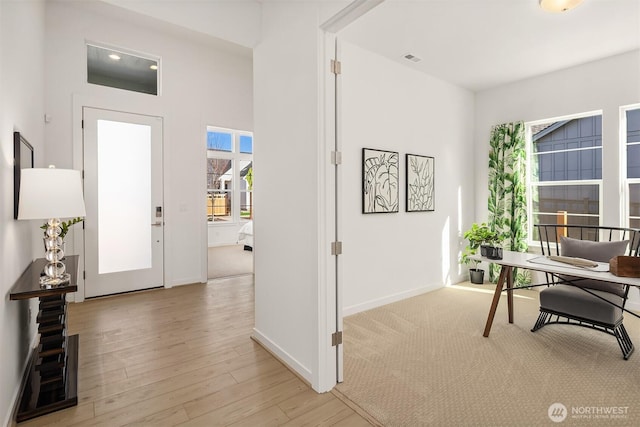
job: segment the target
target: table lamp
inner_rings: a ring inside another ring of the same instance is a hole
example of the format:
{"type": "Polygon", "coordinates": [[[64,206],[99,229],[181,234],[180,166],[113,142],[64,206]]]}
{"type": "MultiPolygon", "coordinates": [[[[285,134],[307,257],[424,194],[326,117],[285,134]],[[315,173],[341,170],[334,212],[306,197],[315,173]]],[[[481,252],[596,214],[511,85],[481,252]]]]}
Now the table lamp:
{"type": "Polygon", "coordinates": [[[45,258],[48,262],[40,279],[40,286],[44,288],[51,288],[64,285],[69,283],[70,277],[62,260],[64,256],[63,242],[60,237],[61,229],[61,218],[71,218],[84,217],[86,214],[83,196],[81,176],[78,170],[56,169],[53,165],[48,168],[29,168],[21,170],[21,177],[18,216],[18,220],[46,219],[47,223],[44,240],[45,250],[45,258]]]}

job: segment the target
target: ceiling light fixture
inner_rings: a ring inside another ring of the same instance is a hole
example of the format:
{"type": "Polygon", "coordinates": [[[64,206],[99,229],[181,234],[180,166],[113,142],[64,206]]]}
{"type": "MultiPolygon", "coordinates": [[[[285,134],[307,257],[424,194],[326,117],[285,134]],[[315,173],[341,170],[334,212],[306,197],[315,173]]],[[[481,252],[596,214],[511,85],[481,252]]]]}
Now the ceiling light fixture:
{"type": "Polygon", "coordinates": [[[548,12],[557,13],[561,12],[565,12],[574,8],[578,6],[583,0],[539,0],[539,4],[542,9],[548,12]]]}
{"type": "Polygon", "coordinates": [[[151,64],[149,68],[152,70],[157,70],[158,68],[158,66],[154,64],[152,66],[151,64]]]}
{"type": "Polygon", "coordinates": [[[117,61],[121,59],[122,58],[118,55],[114,53],[113,53],[109,55],[109,58],[113,60],[116,60],[117,61]]]}

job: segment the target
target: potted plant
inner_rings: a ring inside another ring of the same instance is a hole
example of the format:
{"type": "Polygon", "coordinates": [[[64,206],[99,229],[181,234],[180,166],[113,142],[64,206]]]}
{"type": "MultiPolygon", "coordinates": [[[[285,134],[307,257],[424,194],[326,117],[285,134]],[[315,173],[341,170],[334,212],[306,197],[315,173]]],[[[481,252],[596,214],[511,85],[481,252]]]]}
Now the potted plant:
{"type": "MultiPolygon", "coordinates": [[[[62,221],[60,224],[61,231],[59,235],[60,239],[64,240],[64,238],[68,232],[71,226],[72,226],[85,220],[81,217],[77,217],[79,218],[74,218],[67,221],[62,221]]],[[[45,236],[46,238],[47,223],[44,223],[40,228],[44,230],[45,232],[45,236]]]]}
{"type": "Polygon", "coordinates": [[[484,270],[478,268],[479,260],[469,258],[476,254],[479,248],[481,248],[481,254],[492,259],[500,259],[502,256],[502,248],[495,247],[499,240],[498,233],[490,229],[486,223],[473,223],[470,229],[465,232],[462,236],[469,242],[462,254],[461,259],[461,263],[472,266],[469,270],[471,283],[478,284],[482,284],[484,280],[484,270]]]}

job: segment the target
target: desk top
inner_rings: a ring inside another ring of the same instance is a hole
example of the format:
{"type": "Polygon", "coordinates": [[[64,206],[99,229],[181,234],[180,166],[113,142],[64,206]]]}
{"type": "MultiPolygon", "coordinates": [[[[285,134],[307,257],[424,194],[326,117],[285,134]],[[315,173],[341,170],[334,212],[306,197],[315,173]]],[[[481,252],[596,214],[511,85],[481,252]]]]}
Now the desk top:
{"type": "Polygon", "coordinates": [[[10,300],[22,300],[37,297],[58,295],[77,291],[78,255],[66,256],[63,260],[67,271],[71,276],[69,284],[60,286],[54,288],[46,289],[40,287],[40,274],[43,270],[47,262],[44,258],[39,258],[35,260],[30,264],[10,290],[10,300]]]}
{"type": "Polygon", "coordinates": [[[474,255],[469,258],[484,262],[507,266],[527,269],[549,273],[568,275],[576,277],[585,278],[640,287],[640,278],[622,277],[616,276],[609,272],[600,272],[578,267],[541,264],[531,261],[543,256],[539,254],[529,253],[525,253],[503,250],[503,259],[499,260],[494,260],[478,255],[474,255]]]}

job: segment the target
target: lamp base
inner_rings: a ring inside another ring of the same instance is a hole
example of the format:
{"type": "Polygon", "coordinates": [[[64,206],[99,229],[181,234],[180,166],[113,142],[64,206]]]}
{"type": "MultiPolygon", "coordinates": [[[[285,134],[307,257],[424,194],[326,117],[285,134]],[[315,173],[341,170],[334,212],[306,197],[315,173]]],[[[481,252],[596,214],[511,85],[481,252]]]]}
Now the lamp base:
{"type": "Polygon", "coordinates": [[[66,285],[70,283],[70,273],[64,273],[57,277],[50,277],[45,275],[40,277],[40,287],[44,289],[50,289],[66,285]]]}

